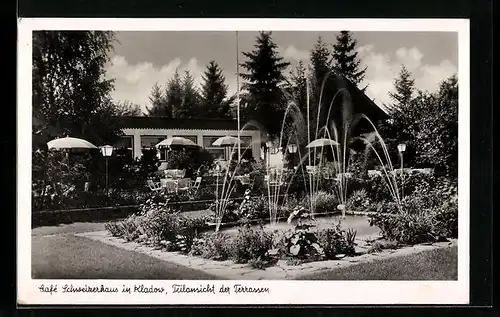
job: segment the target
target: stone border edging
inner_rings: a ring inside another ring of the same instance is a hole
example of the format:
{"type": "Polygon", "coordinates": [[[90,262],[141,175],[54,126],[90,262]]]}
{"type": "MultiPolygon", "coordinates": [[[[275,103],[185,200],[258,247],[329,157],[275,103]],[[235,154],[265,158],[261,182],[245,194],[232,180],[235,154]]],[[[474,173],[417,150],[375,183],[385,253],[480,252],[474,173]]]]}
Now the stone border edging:
{"type": "MultiPolygon", "coordinates": [[[[177,252],[168,252],[157,249],[134,242],[127,242],[120,238],[113,237],[106,231],[96,231],[92,232],[78,233],[76,235],[97,241],[123,249],[141,253],[158,259],[205,272],[221,279],[238,280],[291,280],[327,270],[332,270],[362,263],[367,263],[382,259],[402,256],[421,252],[434,249],[449,247],[457,245],[457,239],[451,239],[447,242],[442,242],[430,244],[423,244],[392,250],[385,250],[375,253],[367,253],[353,257],[348,257],[338,260],[329,260],[305,263],[298,265],[287,265],[285,260],[279,260],[275,266],[269,267],[263,270],[253,268],[248,264],[237,264],[230,260],[222,261],[217,261],[181,254],[177,252]]],[[[357,239],[357,242],[362,244],[363,240],[357,239]]]]}

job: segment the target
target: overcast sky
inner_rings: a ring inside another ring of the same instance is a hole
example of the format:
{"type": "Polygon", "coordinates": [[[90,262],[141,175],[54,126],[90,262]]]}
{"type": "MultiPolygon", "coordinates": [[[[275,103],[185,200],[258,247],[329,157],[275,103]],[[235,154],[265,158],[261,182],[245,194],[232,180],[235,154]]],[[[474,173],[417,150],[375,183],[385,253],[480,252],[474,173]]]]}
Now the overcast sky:
{"type": "MultiPolygon", "coordinates": [[[[201,76],[209,60],[214,60],[222,67],[230,93],[236,92],[236,32],[155,32],[147,31],[131,32],[117,32],[118,43],[111,55],[111,62],[108,67],[108,76],[116,79],[113,99],[132,102],[145,106],[149,105],[148,97],[152,87],[156,82],[161,85],[165,85],[177,68],[179,71],[190,70],[198,85],[201,81],[201,76]]],[[[363,65],[368,66],[365,81],[368,86],[367,95],[375,99],[376,103],[389,102],[388,93],[393,87],[393,81],[403,64],[411,71],[416,80],[417,88],[432,91],[438,88],[438,82],[458,72],[458,33],[444,32],[354,32],[363,65]]],[[[273,41],[278,45],[281,56],[291,63],[290,71],[300,59],[308,63],[310,52],[319,35],[328,43],[335,43],[336,32],[287,31],[287,32],[272,32],[273,41]]],[[[244,59],[243,52],[252,50],[258,32],[239,32],[240,64],[244,59]]]]}

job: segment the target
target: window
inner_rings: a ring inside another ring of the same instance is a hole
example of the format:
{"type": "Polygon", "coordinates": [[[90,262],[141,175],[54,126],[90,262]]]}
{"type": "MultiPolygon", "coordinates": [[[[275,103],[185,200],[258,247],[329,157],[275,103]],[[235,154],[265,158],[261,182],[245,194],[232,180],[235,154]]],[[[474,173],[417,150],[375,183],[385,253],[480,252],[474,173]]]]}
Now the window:
{"type": "Polygon", "coordinates": [[[141,147],[144,149],[155,149],[155,145],[162,141],[162,140],[166,139],[166,136],[142,136],[141,139],[141,147]]]}
{"type": "MultiPolygon", "coordinates": [[[[166,136],[141,136],[141,143],[142,153],[144,156],[149,158],[157,155],[157,150],[155,146],[160,142],[166,138],[166,136]]],[[[160,151],[160,155],[159,159],[163,161],[165,156],[164,152],[166,151],[160,151]]]]}
{"type": "Polygon", "coordinates": [[[219,138],[224,136],[203,136],[203,146],[208,152],[212,154],[215,160],[225,160],[226,158],[226,152],[224,147],[219,147],[211,145],[219,138]]]}
{"type": "Polygon", "coordinates": [[[131,136],[124,136],[116,142],[113,146],[114,150],[114,154],[118,157],[128,159],[132,159],[133,157],[133,137],[131,136]]]}
{"type": "Polygon", "coordinates": [[[222,148],[218,147],[216,148],[206,148],[207,152],[208,152],[213,156],[215,160],[225,160],[225,148],[222,148]]]}
{"type": "MultiPolygon", "coordinates": [[[[229,155],[233,147],[219,147],[211,145],[218,139],[224,136],[203,136],[203,147],[210,153],[214,156],[214,159],[225,160],[229,160],[229,155]]],[[[241,136],[240,138],[242,142],[241,149],[242,153],[245,152],[243,156],[248,157],[246,156],[252,157],[252,148],[251,150],[252,136],[241,136]]],[[[237,151],[237,145],[233,150],[237,151]]],[[[235,134],[234,137],[238,137],[235,134]]]]}
{"type": "Polygon", "coordinates": [[[250,136],[240,136],[241,142],[242,142],[242,146],[249,147],[251,147],[252,139],[252,137],[250,136]]]}

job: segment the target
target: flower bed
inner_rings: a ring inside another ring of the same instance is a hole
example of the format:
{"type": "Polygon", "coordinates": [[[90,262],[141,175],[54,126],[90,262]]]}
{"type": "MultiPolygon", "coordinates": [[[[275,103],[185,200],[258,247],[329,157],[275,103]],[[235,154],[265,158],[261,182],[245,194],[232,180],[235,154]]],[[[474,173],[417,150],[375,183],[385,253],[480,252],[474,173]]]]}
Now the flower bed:
{"type": "MultiPolygon", "coordinates": [[[[297,264],[314,261],[321,261],[356,256],[355,245],[356,231],[342,228],[340,224],[323,228],[315,227],[309,220],[314,213],[307,209],[312,206],[314,211],[337,212],[330,209],[338,203],[335,197],[327,192],[318,192],[309,199],[288,198],[280,202],[278,217],[298,222],[293,229],[268,231],[261,226],[251,226],[252,221],[269,218],[269,202],[266,196],[250,197],[248,190],[242,200],[234,199],[229,201],[222,219],[216,219],[211,215],[196,219],[189,219],[163,202],[157,202],[151,199],[141,206],[141,212],[121,222],[109,223],[105,228],[114,236],[168,251],[180,252],[187,255],[219,261],[231,260],[237,263],[245,263],[257,268],[263,268],[275,265],[280,260],[297,264]],[[231,233],[225,231],[215,232],[207,232],[207,223],[213,223],[218,221],[229,223],[239,226],[238,230],[231,233]]],[[[416,186],[410,195],[404,198],[400,207],[390,200],[379,201],[377,205],[378,211],[370,213],[370,225],[380,228],[385,242],[373,245],[372,251],[430,242],[446,241],[447,238],[456,238],[458,224],[457,220],[458,206],[454,193],[445,186],[441,190],[437,187],[416,186]]],[[[353,191],[347,202],[348,208],[355,209],[370,210],[370,194],[364,189],[353,191]]],[[[213,203],[210,208],[215,211],[213,203]]]]}
{"type": "Polygon", "coordinates": [[[267,231],[261,226],[241,225],[235,233],[221,232],[212,232],[200,233],[199,229],[203,227],[205,219],[187,219],[181,214],[159,207],[138,215],[134,215],[121,222],[114,222],[106,224],[106,228],[112,236],[135,242],[170,252],[180,252],[185,254],[219,261],[232,260],[236,263],[247,263],[256,268],[263,268],[274,265],[278,260],[283,259],[290,263],[299,264],[305,262],[335,259],[339,256],[355,256],[354,245],[356,233],[350,230],[346,231],[340,225],[325,229],[318,229],[309,224],[299,221],[293,230],[281,230],[267,231]]]}

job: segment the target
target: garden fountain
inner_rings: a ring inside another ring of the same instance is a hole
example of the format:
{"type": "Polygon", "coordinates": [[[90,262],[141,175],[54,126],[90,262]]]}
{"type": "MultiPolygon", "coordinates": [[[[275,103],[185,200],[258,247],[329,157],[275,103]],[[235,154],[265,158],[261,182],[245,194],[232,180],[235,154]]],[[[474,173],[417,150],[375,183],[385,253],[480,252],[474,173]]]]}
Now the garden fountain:
{"type": "MultiPolygon", "coordinates": [[[[316,127],[314,132],[311,128],[310,82],[306,81],[307,100],[305,116],[294,102],[290,102],[286,109],[278,140],[278,149],[287,149],[290,144],[311,144],[314,140],[323,139],[333,140],[329,145],[332,153],[335,178],[333,190],[340,203],[337,207],[342,213],[342,219],[346,215],[348,175],[350,171],[350,163],[352,154],[349,147],[351,142],[355,140],[362,140],[367,149],[372,151],[381,165],[384,179],[390,193],[401,211],[401,198],[393,167],[386,144],[373,122],[363,113],[352,115],[352,102],[348,90],[343,87],[338,89],[329,104],[327,111],[322,110],[323,105],[322,101],[325,84],[329,76],[333,76],[342,87],[345,80],[340,76],[330,71],[325,77],[321,87],[316,118],[316,127]],[[362,119],[366,121],[373,130],[375,142],[365,137],[353,136],[354,129],[362,119]],[[331,118],[332,110],[337,98],[341,98],[341,106],[342,120],[340,124],[331,118]],[[326,111],[325,124],[320,127],[320,120],[326,111]],[[292,127],[291,133],[286,133],[285,129],[287,125],[292,127]],[[379,144],[382,150],[382,154],[375,148],[375,144],[379,144]],[[285,141],[284,135],[288,135],[285,141]]],[[[319,191],[321,175],[308,171],[304,167],[307,161],[308,166],[316,167],[316,162],[319,158],[319,168],[323,165],[325,147],[308,149],[303,154],[299,145],[297,153],[299,158],[297,166],[294,170],[284,193],[281,186],[284,182],[283,168],[271,169],[268,163],[266,169],[266,184],[269,207],[270,225],[276,225],[280,197],[287,197],[292,181],[295,177],[301,177],[306,186],[306,194],[309,198],[310,212],[314,213],[315,207],[312,197],[319,191]]],[[[234,179],[235,173],[230,173],[228,168],[222,179],[222,191],[218,193],[219,175],[217,176],[216,197],[216,231],[218,231],[231,194],[235,189],[234,179]]],[[[251,126],[259,126],[253,122],[249,122],[243,126],[240,132],[251,126]]],[[[237,149],[235,144],[231,150],[231,154],[237,149]]],[[[230,155],[229,166],[234,156],[230,155]]],[[[238,161],[235,170],[239,167],[240,161],[238,161]]],[[[248,150],[251,144],[243,150],[248,150]]]]}

